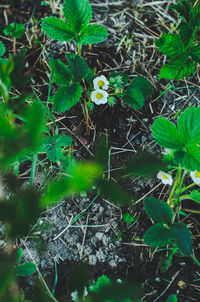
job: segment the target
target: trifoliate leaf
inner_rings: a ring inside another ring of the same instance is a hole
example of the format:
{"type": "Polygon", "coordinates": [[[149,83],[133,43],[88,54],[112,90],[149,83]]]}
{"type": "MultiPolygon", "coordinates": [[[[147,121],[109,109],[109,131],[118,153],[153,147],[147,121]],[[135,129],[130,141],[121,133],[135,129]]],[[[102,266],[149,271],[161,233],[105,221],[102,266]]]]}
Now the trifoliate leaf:
{"type": "Polygon", "coordinates": [[[200,147],[195,145],[192,145],[184,151],[176,151],[174,154],[174,159],[175,163],[188,170],[189,171],[196,171],[194,170],[200,171],[200,147]]]}
{"type": "Polygon", "coordinates": [[[131,106],[132,107],[137,109],[141,109],[143,107],[144,103],[144,96],[141,91],[141,90],[136,88],[132,89],[128,86],[124,91],[122,98],[124,102],[131,106]]]}
{"type": "Polygon", "coordinates": [[[153,247],[165,247],[171,243],[173,239],[171,231],[167,225],[163,225],[163,223],[157,223],[148,229],[146,233],[144,234],[143,239],[145,243],[153,247]]]}
{"type": "Polygon", "coordinates": [[[177,124],[178,130],[184,144],[188,146],[194,144],[199,144],[200,142],[200,107],[196,108],[194,107],[192,107],[187,109],[182,113],[181,113],[179,119],[178,117],[177,124]]]}
{"type": "Polygon", "coordinates": [[[107,38],[108,34],[107,30],[102,26],[100,25],[92,24],[88,24],[81,32],[79,37],[75,39],[75,43],[78,45],[87,45],[96,44],[103,41],[107,38]]]}
{"type": "Polygon", "coordinates": [[[3,33],[7,36],[11,36],[13,38],[21,38],[24,32],[25,25],[23,24],[11,23],[11,24],[7,26],[3,29],[3,33]]]}
{"type": "Polygon", "coordinates": [[[179,150],[183,149],[182,148],[182,143],[179,136],[176,126],[166,118],[158,117],[154,122],[152,128],[152,135],[154,138],[157,144],[158,144],[162,147],[170,149],[179,150]]]}
{"type": "Polygon", "coordinates": [[[184,50],[184,46],[183,43],[180,38],[179,35],[175,35],[170,33],[168,34],[163,34],[159,39],[155,41],[155,45],[158,47],[159,51],[163,53],[165,55],[169,56],[170,58],[174,58],[182,54],[184,50]]]}
{"type": "Polygon", "coordinates": [[[82,28],[90,22],[92,15],[92,10],[88,0],[64,0],[63,9],[63,14],[67,22],[70,26],[73,32],[79,33],[82,28]]]}
{"type": "Polygon", "coordinates": [[[67,53],[69,54],[66,54],[67,59],[69,63],[72,79],[75,82],[79,82],[84,78],[87,76],[89,69],[87,64],[84,59],[79,56],[72,53],[67,53]]]}
{"type": "Polygon", "coordinates": [[[160,73],[158,77],[159,79],[163,78],[173,80],[171,79],[175,79],[177,80],[182,79],[186,76],[190,76],[191,73],[194,72],[195,68],[195,64],[193,60],[189,57],[189,53],[185,53],[173,60],[170,60],[169,63],[162,66],[160,73]]]}
{"type": "Polygon", "coordinates": [[[49,65],[51,68],[52,72],[54,76],[54,80],[56,84],[63,86],[69,86],[69,82],[71,79],[71,74],[67,66],[62,62],[58,60],[52,60],[54,59],[50,60],[49,65]]]}
{"type": "Polygon", "coordinates": [[[184,256],[189,257],[192,253],[192,245],[193,243],[192,236],[191,232],[184,223],[180,222],[179,223],[175,223],[169,227],[172,233],[174,241],[175,241],[176,245],[180,251],[184,256]]]}
{"type": "Polygon", "coordinates": [[[45,139],[43,145],[44,143],[43,152],[44,150],[47,154],[47,158],[48,157],[50,161],[55,162],[61,159],[63,152],[61,147],[71,145],[72,141],[71,137],[64,135],[58,135],[54,136],[50,136],[46,138],[45,139]]]}
{"type": "Polygon", "coordinates": [[[0,41],[0,57],[4,55],[5,51],[6,50],[4,45],[2,41],[0,41]]]}
{"type": "Polygon", "coordinates": [[[19,276],[28,276],[34,274],[36,271],[36,265],[33,263],[27,263],[29,262],[26,263],[17,265],[16,270],[16,275],[19,276]]]}
{"type": "Polygon", "coordinates": [[[189,198],[196,202],[200,204],[200,192],[198,190],[194,190],[190,192],[189,198]]]}
{"type": "Polygon", "coordinates": [[[159,200],[155,199],[157,198],[151,198],[149,197],[145,199],[143,205],[144,203],[144,208],[148,216],[155,222],[162,222],[169,223],[172,221],[173,217],[173,212],[171,208],[166,202],[159,200]]]}
{"type": "Polygon", "coordinates": [[[68,87],[62,87],[58,89],[53,97],[53,107],[56,112],[61,113],[72,108],[79,100],[81,96],[82,92],[82,86],[77,83],[73,83],[75,84],[72,84],[68,87]]]}
{"type": "Polygon", "coordinates": [[[58,18],[54,17],[47,17],[43,19],[42,24],[42,28],[45,33],[46,34],[51,38],[55,40],[63,41],[68,42],[72,40],[75,36],[75,33],[72,32],[70,28],[65,22],[58,18]]]}

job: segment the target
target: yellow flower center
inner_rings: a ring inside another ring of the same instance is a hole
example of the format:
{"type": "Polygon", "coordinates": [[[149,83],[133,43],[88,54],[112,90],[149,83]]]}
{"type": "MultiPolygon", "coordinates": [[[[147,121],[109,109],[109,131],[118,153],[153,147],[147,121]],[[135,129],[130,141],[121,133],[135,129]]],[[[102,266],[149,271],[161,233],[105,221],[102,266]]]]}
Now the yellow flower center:
{"type": "Polygon", "coordinates": [[[169,177],[164,174],[162,174],[163,178],[165,179],[169,179],[169,177]]]}
{"type": "Polygon", "coordinates": [[[196,178],[200,178],[200,172],[196,171],[195,176],[196,178]]]}
{"type": "Polygon", "coordinates": [[[102,99],[103,95],[103,94],[98,92],[96,95],[97,100],[98,99],[102,99]]]}
{"type": "Polygon", "coordinates": [[[99,80],[98,83],[98,84],[99,87],[103,87],[104,85],[104,81],[103,80],[99,80]]]}

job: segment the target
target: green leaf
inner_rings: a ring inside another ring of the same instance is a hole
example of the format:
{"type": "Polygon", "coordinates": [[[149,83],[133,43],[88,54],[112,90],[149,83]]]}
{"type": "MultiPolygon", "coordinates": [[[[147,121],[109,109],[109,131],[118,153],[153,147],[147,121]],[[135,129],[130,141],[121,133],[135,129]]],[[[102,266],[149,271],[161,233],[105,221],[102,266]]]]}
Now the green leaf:
{"type": "Polygon", "coordinates": [[[178,117],[177,124],[178,130],[184,144],[188,146],[194,144],[199,144],[200,142],[200,107],[196,108],[194,107],[192,107],[187,109],[182,113],[181,113],[179,119],[178,117]]]}
{"type": "Polygon", "coordinates": [[[26,48],[21,48],[13,58],[14,67],[11,73],[11,77],[12,83],[17,89],[24,88],[31,78],[30,76],[25,76],[23,73],[25,62],[27,50],[26,48]]]}
{"type": "Polygon", "coordinates": [[[166,202],[158,200],[155,198],[153,198],[149,197],[145,199],[143,205],[144,203],[144,208],[148,216],[155,222],[162,222],[169,223],[172,221],[173,217],[173,212],[171,208],[166,202]]]}
{"type": "Polygon", "coordinates": [[[198,45],[192,45],[189,51],[190,54],[192,58],[196,63],[200,64],[200,45],[196,44],[198,45]]]}
{"type": "Polygon", "coordinates": [[[60,179],[51,183],[48,188],[47,192],[45,192],[42,198],[41,203],[41,207],[43,208],[56,202],[69,195],[74,194],[80,194],[80,192],[89,190],[92,186],[96,184],[97,181],[100,177],[102,173],[102,169],[100,165],[96,163],[90,162],[80,163],[73,165],[68,173],[70,174],[70,177],[65,177],[64,179],[60,179]]]}
{"type": "Polygon", "coordinates": [[[181,22],[177,28],[177,29],[179,32],[180,37],[183,42],[186,48],[192,41],[193,41],[195,32],[195,29],[191,27],[189,23],[181,22]]]}
{"type": "Polygon", "coordinates": [[[144,77],[142,76],[138,76],[134,78],[129,85],[129,88],[132,89],[138,89],[140,90],[144,97],[145,98],[147,98],[151,96],[152,94],[152,87],[151,83],[144,77]]]}
{"type": "Polygon", "coordinates": [[[144,103],[144,97],[140,89],[132,89],[128,86],[125,90],[123,95],[122,97],[123,101],[129,105],[133,108],[140,109],[143,107],[144,103]]]}
{"type": "Polygon", "coordinates": [[[175,58],[183,53],[184,49],[184,45],[181,40],[179,36],[180,35],[175,35],[170,33],[168,34],[163,34],[159,39],[155,41],[155,45],[158,47],[159,51],[168,56],[172,58],[175,58]]]}
{"type": "Polygon", "coordinates": [[[58,89],[53,97],[53,106],[55,111],[59,113],[65,112],[67,110],[71,109],[79,100],[81,96],[82,92],[82,88],[80,84],[76,83],[72,84],[68,87],[62,87],[58,89]]]}
{"type": "Polygon", "coordinates": [[[44,106],[41,101],[38,101],[34,100],[34,102],[29,106],[25,115],[26,122],[27,140],[27,149],[29,145],[32,151],[37,151],[41,144],[43,139],[43,133],[45,122],[45,117],[44,106]]]}
{"type": "Polygon", "coordinates": [[[111,282],[109,278],[105,275],[103,275],[99,277],[94,285],[91,285],[89,288],[91,292],[97,293],[105,286],[111,284],[111,282]]]}
{"type": "Polygon", "coordinates": [[[63,14],[67,22],[70,26],[73,32],[79,33],[82,28],[90,22],[92,15],[92,10],[88,0],[64,0],[63,9],[63,14]]]}
{"type": "Polygon", "coordinates": [[[67,42],[71,41],[75,36],[75,32],[74,34],[69,27],[65,22],[58,18],[54,17],[47,17],[43,19],[42,24],[42,28],[45,33],[46,34],[51,38],[54,40],[58,40],[64,42],[64,41],[67,42]]]}
{"type": "Polygon", "coordinates": [[[11,86],[12,83],[10,75],[14,67],[13,57],[10,56],[8,60],[0,60],[0,96],[4,96],[2,97],[7,101],[9,98],[9,93],[11,86]]]}
{"type": "Polygon", "coordinates": [[[175,223],[170,226],[171,231],[173,236],[174,242],[175,240],[176,245],[180,251],[184,256],[189,257],[192,253],[192,245],[193,243],[192,236],[191,232],[184,223],[180,222],[179,223],[175,223]]]}
{"type": "Polygon", "coordinates": [[[173,239],[171,231],[168,226],[164,225],[162,224],[164,223],[157,223],[148,229],[146,233],[144,234],[143,239],[145,243],[153,247],[165,247],[171,243],[173,239]]]}
{"type": "Polygon", "coordinates": [[[186,0],[181,0],[183,1],[176,3],[178,4],[172,4],[168,7],[173,10],[179,15],[181,19],[187,21],[185,22],[189,22],[189,14],[191,7],[190,2],[186,0]]]}
{"type": "Polygon", "coordinates": [[[49,65],[51,68],[52,72],[54,75],[54,80],[56,84],[63,86],[69,86],[69,82],[71,79],[71,75],[69,70],[67,66],[62,62],[58,60],[52,60],[54,59],[50,60],[49,65]]]}
{"type": "Polygon", "coordinates": [[[107,38],[108,34],[107,30],[102,26],[100,25],[92,24],[88,24],[81,32],[79,37],[75,39],[75,43],[78,45],[87,45],[96,44],[103,41],[107,38]]]}
{"type": "Polygon", "coordinates": [[[0,41],[0,57],[3,56],[6,50],[4,45],[2,41],[0,41]]]}
{"type": "Polygon", "coordinates": [[[200,192],[198,190],[194,190],[190,192],[189,198],[196,202],[200,204],[200,192]]]}
{"type": "Polygon", "coordinates": [[[130,215],[130,213],[124,213],[122,217],[123,217],[124,222],[129,223],[135,221],[135,218],[130,215]]]}
{"type": "Polygon", "coordinates": [[[152,135],[154,138],[157,144],[159,144],[161,147],[166,148],[177,150],[181,150],[182,148],[182,143],[178,132],[176,127],[172,122],[165,118],[159,117],[154,122],[152,128],[152,135]]]}
{"type": "Polygon", "coordinates": [[[79,82],[84,78],[87,76],[89,69],[87,64],[84,59],[79,56],[72,53],[67,53],[69,54],[66,54],[67,59],[69,63],[71,73],[72,77],[72,80],[75,82],[79,82]]]}
{"type": "Polygon", "coordinates": [[[19,263],[21,261],[23,254],[23,250],[20,248],[19,247],[16,251],[15,256],[16,257],[15,264],[19,263]]]}
{"type": "Polygon", "coordinates": [[[191,146],[185,151],[178,151],[174,153],[174,159],[175,163],[188,170],[189,171],[196,171],[194,170],[200,171],[200,147],[193,145],[195,146],[191,146]]]}
{"type": "Polygon", "coordinates": [[[166,302],[178,302],[177,296],[175,295],[171,295],[167,298],[166,302]]]}
{"type": "Polygon", "coordinates": [[[17,265],[16,270],[16,275],[19,276],[28,276],[34,274],[36,271],[36,267],[34,263],[27,263],[29,262],[26,263],[17,265]]]}
{"type": "Polygon", "coordinates": [[[11,23],[11,24],[7,26],[3,29],[3,33],[7,36],[11,36],[13,38],[21,38],[24,32],[25,25],[23,24],[11,23]]]}
{"type": "Polygon", "coordinates": [[[158,77],[159,79],[163,78],[173,80],[173,79],[177,80],[182,79],[186,76],[190,76],[191,73],[194,72],[195,68],[195,64],[193,60],[189,57],[189,53],[184,53],[179,57],[173,60],[170,60],[169,63],[162,66],[160,73],[158,77]]]}
{"type": "Polygon", "coordinates": [[[46,138],[45,137],[43,150],[47,153],[47,157],[52,161],[55,162],[61,159],[63,152],[61,147],[66,146],[68,146],[72,144],[72,140],[71,137],[64,135],[58,135],[54,136],[50,136],[46,138]]]}

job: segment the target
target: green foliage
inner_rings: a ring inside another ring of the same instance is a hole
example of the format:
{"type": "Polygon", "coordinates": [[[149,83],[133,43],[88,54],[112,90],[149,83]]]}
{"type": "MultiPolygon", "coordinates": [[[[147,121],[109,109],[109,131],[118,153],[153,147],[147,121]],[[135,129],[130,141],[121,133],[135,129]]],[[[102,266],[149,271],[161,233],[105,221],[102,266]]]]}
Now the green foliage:
{"type": "Polygon", "coordinates": [[[128,213],[124,213],[122,217],[123,217],[124,222],[129,223],[133,222],[134,220],[135,222],[135,218],[133,217],[128,213]]]}
{"type": "Polygon", "coordinates": [[[200,192],[198,190],[195,190],[191,191],[191,192],[189,196],[190,199],[200,204],[200,192]]]}
{"type": "Polygon", "coordinates": [[[157,118],[153,124],[152,129],[152,134],[155,139],[156,143],[165,148],[173,149],[173,159],[175,163],[188,170],[191,171],[197,170],[198,172],[200,169],[200,148],[198,144],[200,143],[200,132],[199,128],[200,122],[199,115],[200,117],[200,108],[191,107],[187,109],[181,114],[177,120],[177,127],[170,121],[164,118],[157,118]]]}
{"type": "Polygon", "coordinates": [[[170,229],[171,229],[176,246],[178,247],[180,251],[184,256],[189,257],[192,253],[192,245],[193,241],[192,239],[192,235],[190,231],[184,223],[178,222],[180,223],[175,223],[171,225],[170,229]]]}
{"type": "Polygon", "coordinates": [[[190,231],[184,223],[180,222],[176,223],[172,223],[173,213],[171,207],[163,201],[160,201],[154,198],[146,198],[144,201],[144,207],[147,214],[153,221],[158,222],[151,227],[147,230],[143,237],[144,242],[153,247],[163,247],[169,245],[173,240],[179,250],[184,256],[189,257],[192,253],[192,235],[190,231]]]}
{"type": "Polygon", "coordinates": [[[19,276],[28,276],[34,274],[36,271],[36,267],[34,263],[23,263],[25,264],[20,264],[16,266],[16,275],[19,276]]]}
{"type": "Polygon", "coordinates": [[[82,86],[78,83],[84,78],[86,78],[89,71],[87,64],[84,59],[74,54],[66,54],[67,60],[68,60],[70,69],[63,63],[57,60],[51,60],[49,64],[52,70],[53,75],[55,83],[62,86],[56,92],[53,97],[53,107],[56,112],[61,113],[72,108],[79,100],[81,96],[82,92],[82,86]]]}
{"type": "Polygon", "coordinates": [[[177,296],[175,295],[171,295],[167,298],[166,302],[178,302],[177,296]]]}
{"type": "Polygon", "coordinates": [[[48,189],[43,195],[41,201],[41,207],[44,208],[49,205],[49,207],[52,203],[57,202],[63,198],[71,195],[72,194],[80,194],[80,192],[90,190],[96,183],[102,174],[101,166],[94,162],[89,162],[85,163],[74,163],[71,168],[68,172],[71,175],[68,177],[64,177],[53,182],[49,184],[48,189]]]}
{"type": "Polygon", "coordinates": [[[124,74],[125,73],[111,72],[110,74],[110,78],[109,82],[116,88],[121,87],[119,88],[124,88],[124,87],[128,82],[128,75],[124,74]]]}
{"type": "Polygon", "coordinates": [[[11,24],[7,26],[3,29],[3,33],[7,36],[9,36],[13,38],[21,38],[24,32],[25,25],[23,24],[11,23],[11,24]]]}
{"type": "Polygon", "coordinates": [[[195,63],[200,63],[200,45],[196,42],[197,38],[197,32],[200,26],[199,16],[200,10],[200,4],[196,2],[194,6],[194,1],[179,0],[179,2],[170,6],[179,16],[181,20],[177,28],[177,33],[173,34],[171,33],[167,34],[163,34],[159,39],[155,41],[155,44],[161,52],[169,57],[169,64],[164,64],[160,72],[159,78],[174,79],[178,80],[190,75],[195,69],[195,63]]]}
{"type": "Polygon", "coordinates": [[[0,41],[0,57],[3,56],[6,50],[4,45],[2,41],[0,41]]]}
{"type": "Polygon", "coordinates": [[[47,17],[43,19],[42,26],[44,32],[52,39],[57,40],[68,42],[74,39],[76,44],[79,45],[96,44],[106,39],[108,35],[107,30],[103,26],[94,24],[87,24],[90,22],[92,15],[92,10],[88,0],[64,0],[63,9],[63,14],[65,19],[67,23],[60,19],[55,17],[47,17]]]}
{"type": "MultiPolygon", "coordinates": [[[[3,168],[17,160],[17,159],[26,155],[34,152],[39,149],[43,139],[43,132],[45,120],[43,105],[38,101],[35,100],[32,104],[27,107],[25,111],[22,119],[24,123],[20,125],[8,121],[5,110],[4,104],[0,105],[0,164],[0,168],[3,168]]],[[[11,118],[12,116],[12,111],[8,111],[11,118]]]]}
{"type": "Polygon", "coordinates": [[[72,138],[66,135],[63,135],[59,134],[61,135],[50,136],[46,137],[43,142],[44,146],[43,147],[43,151],[45,151],[49,160],[55,162],[61,159],[63,155],[63,152],[62,147],[68,146],[72,144],[72,138]]]}
{"type": "Polygon", "coordinates": [[[12,83],[10,75],[14,67],[14,64],[12,56],[10,56],[8,60],[0,60],[0,96],[1,96],[7,101],[9,98],[9,93],[11,86],[12,83]]]}
{"type": "Polygon", "coordinates": [[[173,238],[172,235],[171,231],[168,226],[163,224],[164,223],[157,223],[149,228],[146,232],[143,237],[144,242],[149,245],[153,247],[165,247],[171,243],[173,238]]]}
{"type": "Polygon", "coordinates": [[[122,96],[122,100],[126,103],[132,107],[137,109],[141,109],[143,107],[144,103],[144,99],[151,96],[152,92],[152,86],[149,81],[145,78],[141,76],[142,77],[137,77],[131,81],[131,83],[125,88],[122,96]]]}
{"type": "Polygon", "coordinates": [[[144,200],[144,208],[147,214],[153,221],[157,223],[158,222],[170,223],[172,220],[173,216],[173,212],[171,208],[168,204],[163,201],[158,200],[155,198],[151,198],[149,197],[144,200]]]}

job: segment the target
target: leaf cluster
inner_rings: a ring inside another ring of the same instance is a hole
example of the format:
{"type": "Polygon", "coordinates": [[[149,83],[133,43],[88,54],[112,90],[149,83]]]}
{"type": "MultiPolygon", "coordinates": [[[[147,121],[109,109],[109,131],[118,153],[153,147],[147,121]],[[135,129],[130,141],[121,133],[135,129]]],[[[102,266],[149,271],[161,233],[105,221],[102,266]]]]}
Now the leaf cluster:
{"type": "Polygon", "coordinates": [[[144,207],[147,214],[155,223],[153,226],[148,229],[143,238],[145,243],[153,247],[165,247],[170,244],[174,241],[176,245],[179,250],[184,256],[189,257],[192,253],[192,245],[193,241],[191,232],[183,222],[172,222],[173,218],[173,212],[171,208],[168,204],[163,201],[158,200],[154,198],[149,198],[144,199],[144,207]]]}
{"type": "Polygon", "coordinates": [[[152,134],[157,144],[164,148],[171,149],[172,151],[172,156],[174,163],[190,171],[200,171],[200,145],[199,147],[200,139],[200,108],[191,107],[187,109],[181,114],[177,120],[177,128],[174,123],[165,118],[160,117],[155,120],[152,127],[152,134]]]}
{"type": "Polygon", "coordinates": [[[122,73],[112,72],[110,75],[110,83],[116,88],[121,88],[121,93],[119,93],[118,97],[120,97],[123,102],[136,109],[140,109],[142,108],[144,104],[144,100],[152,95],[152,86],[150,82],[144,77],[140,76],[135,77],[129,84],[125,87],[128,81],[128,77],[126,74],[122,73]]]}
{"type": "Polygon", "coordinates": [[[55,40],[63,41],[68,42],[74,40],[77,45],[85,45],[96,44],[105,40],[108,35],[107,30],[103,26],[95,24],[88,24],[92,17],[92,10],[88,0],[64,0],[63,9],[63,15],[66,21],[66,22],[56,17],[47,17],[43,19],[42,26],[43,31],[51,38],[55,40]]]}
{"type": "Polygon", "coordinates": [[[155,44],[161,52],[169,58],[169,63],[164,65],[161,69],[159,76],[159,78],[174,79],[178,80],[190,75],[195,69],[195,65],[200,63],[200,47],[199,43],[198,32],[200,25],[199,17],[200,13],[200,3],[196,1],[196,3],[193,1],[184,0],[180,0],[177,4],[170,5],[170,8],[174,10],[179,16],[181,20],[177,28],[177,33],[163,34],[159,39],[155,41],[155,44]]]}
{"type": "Polygon", "coordinates": [[[82,87],[79,83],[84,79],[86,79],[90,69],[84,59],[72,53],[65,54],[69,64],[69,67],[59,60],[55,60],[51,59],[49,63],[53,74],[55,83],[63,87],[58,88],[52,99],[53,103],[53,107],[56,112],[61,113],[68,110],[78,102],[82,94],[82,87]]]}

